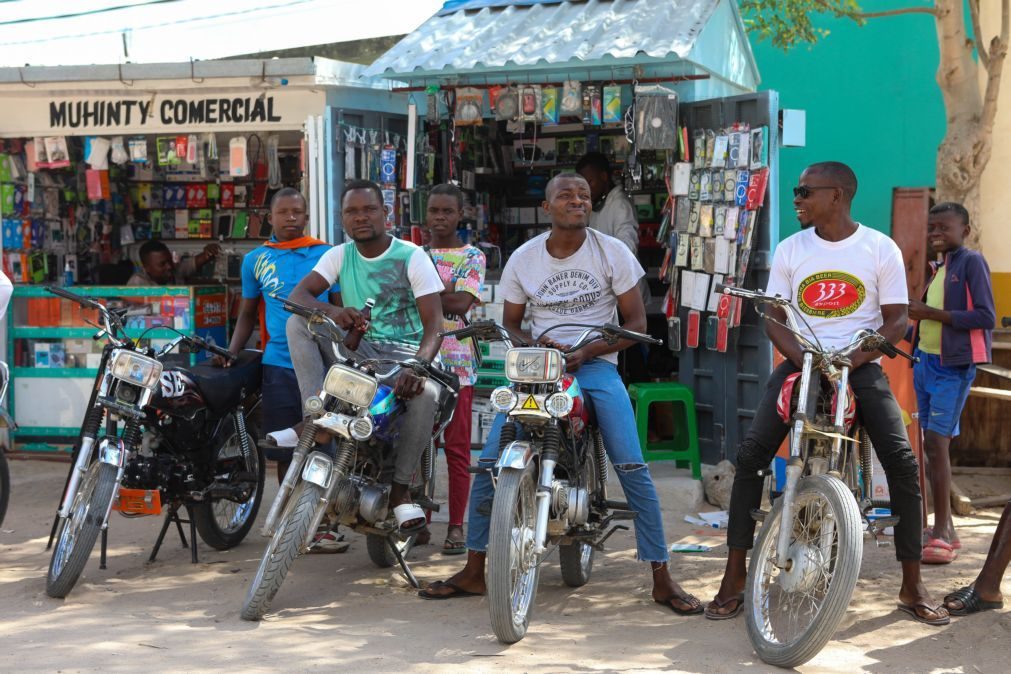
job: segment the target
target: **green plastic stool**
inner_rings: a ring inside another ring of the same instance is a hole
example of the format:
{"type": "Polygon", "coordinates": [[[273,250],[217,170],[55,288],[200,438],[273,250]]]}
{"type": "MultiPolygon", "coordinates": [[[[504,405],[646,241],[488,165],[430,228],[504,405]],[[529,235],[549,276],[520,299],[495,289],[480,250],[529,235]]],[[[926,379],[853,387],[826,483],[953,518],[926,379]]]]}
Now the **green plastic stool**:
{"type": "Polygon", "coordinates": [[[630,398],[634,405],[637,433],[645,461],[674,460],[679,466],[690,465],[694,479],[701,479],[701,461],[699,447],[694,396],[691,389],[677,382],[632,383],[628,388],[630,398]],[[681,423],[675,422],[675,435],[673,439],[650,443],[647,434],[649,405],[659,402],[674,402],[675,411],[681,409],[681,423]]]}

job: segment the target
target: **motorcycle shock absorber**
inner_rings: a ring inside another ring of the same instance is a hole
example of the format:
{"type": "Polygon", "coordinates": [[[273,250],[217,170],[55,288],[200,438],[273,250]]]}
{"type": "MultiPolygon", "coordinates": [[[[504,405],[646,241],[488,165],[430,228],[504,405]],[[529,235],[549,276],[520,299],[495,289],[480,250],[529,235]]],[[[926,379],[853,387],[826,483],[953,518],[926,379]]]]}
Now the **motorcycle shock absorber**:
{"type": "Polygon", "coordinates": [[[506,421],[502,428],[500,433],[499,452],[500,455],[505,448],[516,439],[517,433],[517,426],[516,422],[510,421],[506,421]]]}
{"type": "Polygon", "coordinates": [[[865,430],[860,432],[859,453],[860,467],[864,498],[871,502],[873,496],[873,486],[872,488],[873,474],[872,445],[865,430]]]}
{"type": "Polygon", "coordinates": [[[240,406],[233,411],[233,424],[238,440],[239,449],[244,461],[247,472],[253,473],[255,468],[254,464],[252,448],[250,446],[243,406],[240,406]]]}
{"type": "Polygon", "coordinates": [[[436,452],[434,444],[430,442],[423,453],[422,460],[422,475],[426,481],[430,481],[434,479],[435,469],[435,454],[436,452]]]}
{"type": "Polygon", "coordinates": [[[351,466],[351,462],[356,448],[356,443],[350,440],[344,439],[340,443],[336,453],[333,468],[333,473],[342,478],[347,475],[351,466]]]}
{"type": "Polygon", "coordinates": [[[135,419],[130,419],[125,426],[121,440],[124,446],[128,451],[136,449],[140,444],[142,436],[142,430],[140,422],[135,419]]]}
{"type": "Polygon", "coordinates": [[[592,435],[594,456],[595,454],[598,487],[602,487],[606,483],[607,475],[607,471],[606,454],[602,436],[599,430],[594,429],[592,435]]]}
{"type": "Polygon", "coordinates": [[[540,455],[540,471],[536,493],[536,512],[534,542],[534,552],[539,555],[546,551],[547,531],[555,466],[557,461],[561,435],[558,423],[554,422],[549,424],[543,431],[542,440],[542,449],[540,455]]]}

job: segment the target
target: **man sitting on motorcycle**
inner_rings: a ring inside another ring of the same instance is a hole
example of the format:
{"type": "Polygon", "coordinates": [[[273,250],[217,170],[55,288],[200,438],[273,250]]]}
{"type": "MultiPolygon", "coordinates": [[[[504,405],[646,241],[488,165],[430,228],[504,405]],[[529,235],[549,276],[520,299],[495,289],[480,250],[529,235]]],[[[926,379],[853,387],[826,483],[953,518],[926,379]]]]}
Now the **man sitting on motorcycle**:
{"type": "MultiPolygon", "coordinates": [[[[292,302],[325,312],[343,331],[366,326],[359,308],[371,297],[375,302],[368,328],[356,352],[360,358],[413,359],[428,364],[439,354],[443,316],[440,294],[445,288],[431,260],[420,247],[387,234],[385,224],[386,209],[379,186],[370,181],[356,180],[346,185],[341,198],[343,228],[350,240],[327,251],[312,270],[289,295],[292,302]],[[315,299],[339,280],[344,308],[315,299]]],[[[403,367],[393,389],[407,404],[401,423],[390,500],[402,533],[411,533],[425,529],[425,511],[411,503],[409,487],[425,448],[430,444],[437,407],[437,390],[411,368],[403,367]]],[[[304,318],[292,315],[287,324],[288,343],[303,400],[319,394],[332,356],[333,343],[315,338],[304,318]]]]}
{"type": "MultiPolygon", "coordinates": [[[[645,308],[636,284],[645,272],[626,246],[616,239],[587,228],[592,205],[590,186],[576,173],[561,173],[548,182],[543,208],[552,218],[552,231],[533,238],[514,252],[503,271],[499,289],[504,295],[504,327],[518,334],[529,305],[532,333],[538,335],[561,323],[605,324],[617,322],[617,310],[621,311],[626,329],[642,332],[646,327],[645,308]]],[[[633,343],[626,340],[611,346],[600,340],[566,355],[567,371],[576,373],[580,388],[592,403],[608,455],[615,469],[631,510],[636,512],[635,525],[638,559],[652,564],[653,600],[682,615],[701,613],[701,602],[674,583],[667,568],[668,554],[658,497],[640,447],[630,400],[616,366],[618,352],[633,343]]],[[[484,570],[490,523],[488,504],[495,493],[487,470],[476,475],[471,489],[466,567],[446,581],[435,583],[418,594],[428,600],[485,594],[484,570]]],[[[506,415],[498,414],[479,460],[485,468],[494,463],[499,454],[499,437],[506,415]]],[[[541,343],[564,349],[556,340],[575,342],[583,330],[562,328],[551,332],[552,339],[541,343]]]]}
{"type": "MultiPolygon", "coordinates": [[[[906,333],[908,294],[900,248],[887,236],[853,221],[850,212],[858,181],[850,168],[838,162],[820,162],[807,167],[794,190],[794,205],[802,230],[780,243],[776,250],[767,293],[789,299],[825,348],[841,348],[861,329],[874,329],[895,345],[906,333]]],[[[939,625],[949,621],[946,609],[932,600],[920,577],[921,541],[921,500],[917,462],[910,446],[900,408],[879,365],[877,352],[857,351],[851,358],[850,384],[859,405],[861,418],[886,475],[893,514],[901,518],[895,528],[895,551],[903,569],[899,608],[926,624],[939,625]]],[[[759,472],[767,468],[790,429],[777,412],[777,401],[784,379],[801,369],[804,354],[796,337],[784,327],[767,320],[765,331],[785,360],[770,376],[766,391],[738,453],[729,514],[727,563],[720,589],[706,610],[706,618],[721,620],[735,617],[741,611],[747,575],[746,556],[753,543],[755,522],[749,513],[760,505],[764,480],[759,472]]],[[[785,324],[786,311],[778,307],[766,309],[771,317],[785,324]]]]}

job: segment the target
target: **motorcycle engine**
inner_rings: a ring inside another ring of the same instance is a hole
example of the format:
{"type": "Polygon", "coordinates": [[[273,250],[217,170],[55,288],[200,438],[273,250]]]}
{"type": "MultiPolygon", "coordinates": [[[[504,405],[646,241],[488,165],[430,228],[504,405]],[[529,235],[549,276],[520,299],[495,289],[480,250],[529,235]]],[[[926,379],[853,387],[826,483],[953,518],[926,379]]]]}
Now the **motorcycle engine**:
{"type": "Polygon", "coordinates": [[[561,480],[555,480],[552,486],[551,508],[553,517],[561,520],[571,526],[580,526],[587,522],[589,515],[589,496],[586,488],[570,487],[567,481],[561,480]]]}
{"type": "Polygon", "coordinates": [[[378,486],[358,476],[350,476],[342,479],[336,490],[333,502],[333,507],[339,519],[353,518],[357,515],[370,524],[374,524],[385,519],[388,513],[388,490],[384,487],[378,486]]]}

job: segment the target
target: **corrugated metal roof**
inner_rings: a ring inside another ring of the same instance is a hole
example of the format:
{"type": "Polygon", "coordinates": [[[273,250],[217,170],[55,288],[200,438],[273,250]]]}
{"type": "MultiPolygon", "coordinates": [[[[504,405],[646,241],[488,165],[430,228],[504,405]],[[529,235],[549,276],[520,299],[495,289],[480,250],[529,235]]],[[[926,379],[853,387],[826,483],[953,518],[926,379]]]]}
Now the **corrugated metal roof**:
{"type": "Polygon", "coordinates": [[[530,66],[540,63],[591,62],[609,59],[627,59],[643,55],[654,58],[687,57],[721,0],[606,0],[564,1],[502,7],[483,7],[477,11],[461,9],[449,14],[434,16],[381,57],[366,71],[366,75],[426,73],[512,66],[530,66]]]}

